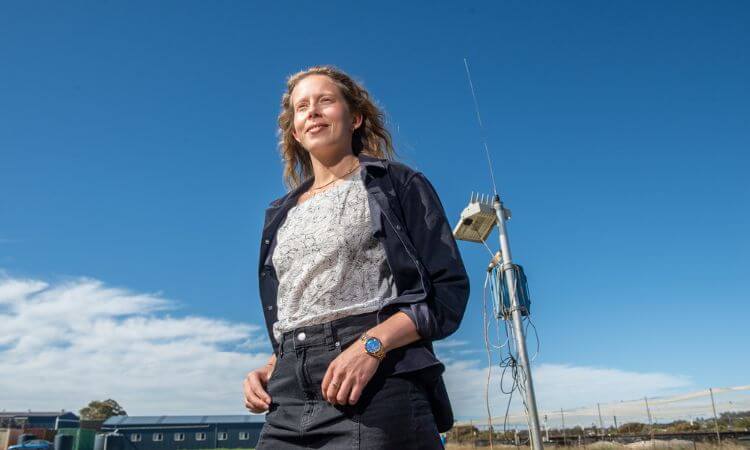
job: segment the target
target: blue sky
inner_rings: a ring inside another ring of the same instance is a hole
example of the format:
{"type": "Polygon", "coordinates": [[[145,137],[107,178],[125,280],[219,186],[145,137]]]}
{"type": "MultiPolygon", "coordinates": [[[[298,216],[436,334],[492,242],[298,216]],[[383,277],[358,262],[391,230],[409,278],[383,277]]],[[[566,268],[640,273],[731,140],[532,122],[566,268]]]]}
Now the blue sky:
{"type": "MultiPolygon", "coordinates": [[[[540,370],[554,368],[615,371],[625,380],[645,379],[616,394],[606,385],[601,391],[566,393],[550,384],[540,390],[540,403],[551,408],[632,397],[748,383],[748,278],[748,197],[750,80],[750,6],[745,2],[475,2],[469,5],[452,2],[307,3],[165,1],[161,2],[13,2],[0,5],[0,231],[0,316],[14,327],[0,327],[0,364],[10,364],[75,332],[42,320],[49,333],[29,332],[29,305],[49,300],[73,320],[98,302],[140,299],[146,307],[91,316],[78,341],[60,346],[77,349],[76,357],[94,363],[87,333],[101,323],[133,326],[132,318],[160,327],[178,326],[181,342],[193,342],[194,319],[208,328],[199,347],[225,351],[243,365],[257,363],[266,352],[255,272],[264,207],[284,192],[275,123],[286,76],[313,64],[336,64],[363,82],[384,109],[401,160],[424,172],[436,187],[453,224],[473,191],[490,192],[490,181],[462,58],[468,56],[501,192],[514,215],[509,228],[515,260],[525,266],[533,296],[533,316],[541,337],[540,370]]],[[[486,250],[474,244],[459,244],[472,278],[472,295],[462,328],[439,350],[448,362],[454,386],[482,367],[481,306],[486,250]]],[[[31,391],[15,396],[7,407],[81,408],[86,392],[41,399],[31,391]]],[[[116,391],[133,412],[158,412],[134,393],[145,384],[116,391]]],[[[214,411],[242,411],[234,384],[214,411]]],[[[117,386],[103,383],[99,393],[106,395],[117,386]]],[[[467,404],[458,416],[476,416],[467,404]]],[[[81,383],[73,372],[63,384],[81,383]]],[[[172,412],[191,410],[182,402],[172,412]]],[[[36,361],[43,368],[55,359],[36,361]]]]}

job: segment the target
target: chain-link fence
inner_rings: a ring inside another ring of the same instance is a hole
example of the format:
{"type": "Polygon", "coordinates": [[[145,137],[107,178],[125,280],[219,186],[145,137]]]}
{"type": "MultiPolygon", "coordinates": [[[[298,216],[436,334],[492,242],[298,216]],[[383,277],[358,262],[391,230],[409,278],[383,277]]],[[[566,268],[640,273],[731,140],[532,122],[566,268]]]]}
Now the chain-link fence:
{"type": "MultiPolygon", "coordinates": [[[[725,388],[712,388],[701,391],[669,396],[651,397],[615,402],[600,403],[572,408],[562,408],[558,410],[540,410],[540,421],[543,439],[550,443],[569,445],[582,445],[597,441],[631,442],[655,439],[660,440],[686,440],[692,442],[710,442],[718,445],[722,442],[746,442],[750,447],[750,385],[725,388]]],[[[528,423],[525,414],[514,413],[505,416],[458,422],[449,434],[449,441],[484,445],[492,438],[496,442],[523,445],[528,444],[528,423]]]]}

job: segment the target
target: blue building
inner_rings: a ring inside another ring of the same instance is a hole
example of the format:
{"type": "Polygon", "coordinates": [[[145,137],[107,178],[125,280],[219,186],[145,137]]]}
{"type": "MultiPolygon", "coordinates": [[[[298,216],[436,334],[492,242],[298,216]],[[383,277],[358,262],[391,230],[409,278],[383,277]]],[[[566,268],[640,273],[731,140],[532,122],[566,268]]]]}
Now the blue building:
{"type": "Polygon", "coordinates": [[[250,415],[233,415],[229,416],[115,416],[106,420],[102,426],[101,432],[116,432],[124,435],[128,443],[127,450],[156,450],[234,448],[254,448],[257,444],[263,422],[259,422],[250,415]]]}
{"type": "Polygon", "coordinates": [[[78,428],[80,423],[79,418],[75,413],[62,411],[58,412],[29,412],[0,412],[0,428],[38,428],[47,429],[70,428],[78,428]]]}

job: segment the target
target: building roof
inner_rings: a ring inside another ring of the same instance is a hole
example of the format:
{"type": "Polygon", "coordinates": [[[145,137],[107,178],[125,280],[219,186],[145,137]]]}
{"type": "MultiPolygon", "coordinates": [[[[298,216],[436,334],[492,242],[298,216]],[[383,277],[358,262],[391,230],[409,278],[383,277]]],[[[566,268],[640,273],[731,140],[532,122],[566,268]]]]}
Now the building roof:
{"type": "Polygon", "coordinates": [[[111,417],[104,422],[103,427],[133,427],[144,426],[167,425],[173,426],[178,425],[224,424],[258,423],[262,421],[249,414],[247,415],[224,415],[202,416],[115,416],[111,417]]]}
{"type": "Polygon", "coordinates": [[[12,417],[10,418],[19,417],[56,417],[74,415],[72,416],[79,417],[73,413],[69,411],[42,412],[33,412],[29,411],[23,412],[12,412],[0,411],[0,417],[12,417]]]}

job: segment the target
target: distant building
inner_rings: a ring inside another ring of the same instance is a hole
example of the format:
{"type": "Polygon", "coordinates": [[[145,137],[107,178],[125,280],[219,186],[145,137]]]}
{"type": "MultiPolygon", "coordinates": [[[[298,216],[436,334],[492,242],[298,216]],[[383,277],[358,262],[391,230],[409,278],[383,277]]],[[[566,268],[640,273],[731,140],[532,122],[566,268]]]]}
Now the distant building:
{"type": "Polygon", "coordinates": [[[56,412],[35,412],[29,411],[27,412],[0,412],[0,428],[40,428],[47,429],[70,428],[75,428],[79,427],[79,418],[75,413],[62,411],[56,412]]]}
{"type": "Polygon", "coordinates": [[[263,422],[254,421],[252,415],[233,415],[231,416],[114,416],[106,420],[101,428],[101,432],[114,431],[123,434],[130,445],[125,449],[144,450],[201,449],[222,448],[252,448],[257,445],[263,422]]]}

